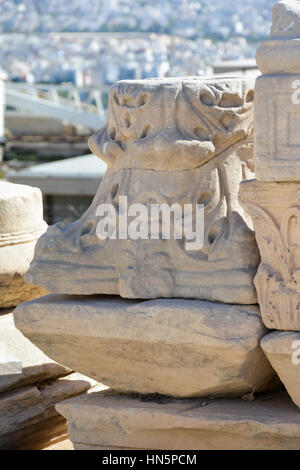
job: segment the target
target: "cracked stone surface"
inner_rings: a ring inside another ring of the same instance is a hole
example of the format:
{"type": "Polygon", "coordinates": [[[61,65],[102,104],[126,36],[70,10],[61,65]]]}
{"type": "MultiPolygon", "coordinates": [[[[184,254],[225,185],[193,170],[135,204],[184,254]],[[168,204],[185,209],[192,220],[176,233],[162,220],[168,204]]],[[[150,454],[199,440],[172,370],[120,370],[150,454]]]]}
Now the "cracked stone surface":
{"type": "Polygon", "coordinates": [[[154,398],[147,400],[137,397],[132,397],[109,392],[96,391],[86,396],[64,401],[55,408],[68,419],[69,434],[75,449],[108,450],[137,449],[170,450],[174,449],[195,450],[300,450],[300,412],[285,392],[263,396],[251,402],[239,399],[225,399],[205,400],[201,399],[179,400],[166,399],[161,401],[154,398]]]}
{"type": "Polygon", "coordinates": [[[252,391],[265,390],[274,385],[275,374],[260,347],[260,340],[267,332],[262,322],[257,306],[231,305],[180,299],[160,299],[148,301],[138,301],[126,300],[119,297],[74,297],[51,295],[21,305],[14,311],[15,323],[24,335],[51,358],[112,388],[123,392],[154,393],[179,397],[228,395],[239,396],[252,391]]]}

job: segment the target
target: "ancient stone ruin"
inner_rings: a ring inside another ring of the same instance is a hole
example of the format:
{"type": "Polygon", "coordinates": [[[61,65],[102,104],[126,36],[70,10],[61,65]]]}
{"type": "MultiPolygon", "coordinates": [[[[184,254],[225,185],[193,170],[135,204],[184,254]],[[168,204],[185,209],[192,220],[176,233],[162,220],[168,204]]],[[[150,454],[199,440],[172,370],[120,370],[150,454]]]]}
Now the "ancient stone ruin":
{"type": "Polygon", "coordinates": [[[269,40],[261,44],[257,52],[257,62],[262,74],[256,81],[255,90],[255,139],[254,160],[256,180],[241,183],[240,201],[252,218],[258,245],[261,255],[261,261],[255,280],[259,303],[264,324],[270,329],[279,330],[270,334],[263,338],[261,345],[270,362],[284,384],[295,404],[300,406],[300,374],[299,359],[296,351],[300,344],[300,202],[300,170],[299,104],[300,66],[297,59],[300,53],[300,6],[299,1],[279,1],[273,9],[273,23],[269,40]]]}
{"type": "Polygon", "coordinates": [[[300,449],[300,99],[298,104],[297,87],[300,88],[299,39],[300,38],[300,2],[285,0],[275,4],[270,38],[258,48],[257,61],[262,75],[254,82],[246,78],[201,77],[119,82],[110,89],[108,124],[90,139],[91,150],[109,165],[89,210],[75,224],[51,226],[38,240],[34,259],[24,279],[32,284],[42,285],[50,294],[17,306],[14,316],[17,328],[50,358],[95,380],[111,389],[103,391],[103,385],[87,394],[64,401],[55,407],[68,420],[69,434],[75,449],[300,449]],[[161,218],[153,238],[151,220],[135,220],[135,238],[124,232],[124,206],[121,204],[125,196],[129,206],[139,204],[149,210],[151,205],[185,206],[187,203],[204,207],[203,245],[192,250],[186,248],[192,240],[176,236],[174,215],[169,237],[164,236],[164,224],[161,218]],[[112,206],[117,220],[110,219],[109,237],[99,237],[99,207],[112,206]],[[111,221],[118,222],[116,231],[111,221]]]}
{"type": "Polygon", "coordinates": [[[22,185],[17,185],[6,182],[1,182],[0,191],[0,308],[9,308],[17,306],[18,304],[35,298],[47,294],[47,290],[37,285],[28,284],[24,280],[24,276],[33,258],[35,245],[38,238],[46,230],[47,226],[43,219],[42,195],[38,189],[22,185]]]}
{"type": "Polygon", "coordinates": [[[29,282],[42,284],[51,292],[66,294],[112,294],[134,299],[173,298],[195,298],[229,303],[252,304],[258,302],[252,280],[260,260],[249,217],[237,202],[240,181],[253,177],[252,158],[253,112],[253,81],[245,79],[191,79],[129,81],[120,82],[111,88],[109,98],[109,115],[107,125],[90,139],[91,150],[108,164],[108,169],[91,206],[79,221],[69,226],[58,224],[50,228],[37,244],[36,256],[26,276],[29,282]],[[157,239],[139,240],[119,239],[99,240],[96,232],[99,219],[96,212],[100,204],[113,204],[120,218],[119,199],[127,195],[128,205],[139,204],[205,204],[205,241],[202,250],[186,251],[185,241],[172,238],[163,240],[159,232],[157,239]]]}
{"type": "Polygon", "coordinates": [[[43,447],[53,440],[66,435],[66,420],[55,411],[55,404],[63,399],[85,392],[91,387],[92,381],[53,361],[21,334],[14,325],[12,308],[22,302],[36,298],[47,293],[45,288],[24,282],[24,276],[34,255],[34,250],[37,238],[48,228],[43,220],[42,195],[37,188],[1,182],[0,187],[0,344],[0,449],[29,449],[43,447]]]}

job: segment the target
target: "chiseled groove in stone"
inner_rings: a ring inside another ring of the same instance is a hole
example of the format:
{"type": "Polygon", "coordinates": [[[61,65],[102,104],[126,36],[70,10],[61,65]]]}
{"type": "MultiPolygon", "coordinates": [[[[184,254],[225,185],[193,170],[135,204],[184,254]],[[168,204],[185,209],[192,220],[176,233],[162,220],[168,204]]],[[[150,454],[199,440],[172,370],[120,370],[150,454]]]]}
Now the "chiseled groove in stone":
{"type": "Polygon", "coordinates": [[[300,5],[298,1],[284,0],[276,3],[273,9],[272,27],[270,37],[259,46],[256,55],[257,64],[262,73],[257,79],[255,85],[255,107],[254,118],[255,122],[254,149],[254,162],[256,179],[260,181],[300,181],[300,165],[299,112],[298,108],[300,69],[300,5]]]}

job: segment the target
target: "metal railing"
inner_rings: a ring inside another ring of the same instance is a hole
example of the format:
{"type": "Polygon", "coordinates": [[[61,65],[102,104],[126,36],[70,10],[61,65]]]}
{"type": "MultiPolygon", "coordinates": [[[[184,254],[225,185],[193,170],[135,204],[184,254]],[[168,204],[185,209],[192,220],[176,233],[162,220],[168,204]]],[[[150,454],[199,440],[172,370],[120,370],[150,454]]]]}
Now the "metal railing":
{"type": "Polygon", "coordinates": [[[48,84],[33,84],[13,82],[6,82],[6,113],[26,112],[36,116],[42,116],[56,119],[66,121],[72,124],[80,124],[93,130],[97,130],[105,124],[107,116],[107,102],[108,86],[101,85],[97,87],[85,87],[79,88],[71,84],[52,85],[48,84]]]}

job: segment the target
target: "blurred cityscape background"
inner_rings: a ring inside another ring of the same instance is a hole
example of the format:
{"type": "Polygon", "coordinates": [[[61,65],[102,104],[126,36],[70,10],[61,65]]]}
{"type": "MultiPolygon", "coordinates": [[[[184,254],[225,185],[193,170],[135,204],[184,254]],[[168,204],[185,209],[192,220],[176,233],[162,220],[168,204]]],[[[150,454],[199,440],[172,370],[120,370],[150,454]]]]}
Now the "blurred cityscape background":
{"type": "Polygon", "coordinates": [[[107,92],[110,85],[117,80],[157,77],[223,74],[258,74],[254,59],[258,43],[267,37],[271,22],[271,12],[276,0],[67,0],[0,0],[0,79],[4,85],[1,89],[4,116],[0,117],[0,143],[2,147],[3,160],[0,169],[0,176],[11,181],[38,186],[44,192],[46,220],[51,223],[67,218],[73,221],[88,207],[106,167],[98,158],[88,154],[87,137],[105,123],[107,110],[107,92]]]}

